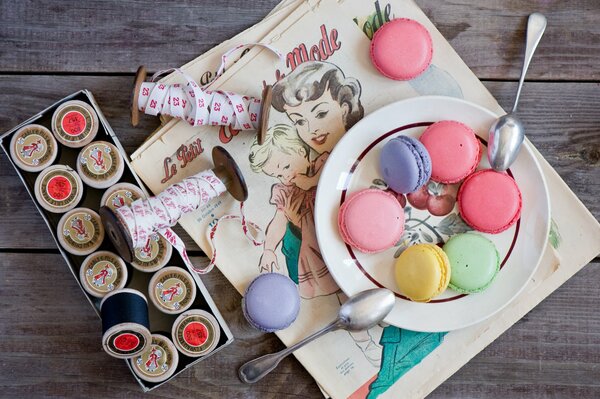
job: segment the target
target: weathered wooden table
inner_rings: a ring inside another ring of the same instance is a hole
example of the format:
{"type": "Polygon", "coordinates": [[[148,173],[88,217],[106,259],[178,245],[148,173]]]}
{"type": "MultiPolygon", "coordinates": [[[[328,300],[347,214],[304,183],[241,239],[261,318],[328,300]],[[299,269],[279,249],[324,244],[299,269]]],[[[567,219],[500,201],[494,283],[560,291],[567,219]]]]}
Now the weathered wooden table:
{"type": "MultiPolygon", "coordinates": [[[[274,7],[278,0],[176,1],[103,1],[1,0],[0,11],[0,132],[6,130],[66,95],[85,87],[92,91],[127,151],[131,153],[159,123],[146,117],[141,128],[131,128],[128,118],[129,91],[134,71],[143,62],[151,71],[180,65],[260,20],[274,7]]],[[[529,72],[520,107],[529,138],[598,219],[600,212],[600,3],[596,0],[548,1],[491,0],[417,1],[470,67],[506,108],[511,105],[520,69],[526,15],[541,10],[550,22],[529,72]]],[[[65,266],[52,238],[5,156],[0,161],[0,397],[135,397],[143,395],[123,362],[108,357],[100,348],[100,323],[65,266]]],[[[430,395],[437,398],[600,397],[600,262],[597,258],[430,395]]],[[[226,349],[144,397],[253,398],[321,397],[315,382],[293,357],[286,360],[267,378],[251,387],[237,380],[236,369],[245,360],[283,347],[274,335],[257,333],[243,320],[239,295],[217,270],[203,278],[237,339],[226,349]]]]}

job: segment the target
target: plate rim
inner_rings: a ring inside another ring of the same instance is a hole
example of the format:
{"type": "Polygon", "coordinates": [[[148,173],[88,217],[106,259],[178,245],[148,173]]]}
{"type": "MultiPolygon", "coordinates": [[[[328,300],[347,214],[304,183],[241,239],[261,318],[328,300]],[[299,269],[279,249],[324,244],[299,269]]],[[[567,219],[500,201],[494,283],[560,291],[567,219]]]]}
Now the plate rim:
{"type": "MultiPolygon", "coordinates": [[[[445,332],[465,328],[482,322],[489,319],[505,308],[515,300],[524,290],[533,276],[537,271],[548,245],[548,235],[550,230],[551,220],[551,205],[548,187],[546,178],[529,140],[526,136],[522,147],[528,152],[539,172],[545,197],[545,207],[547,215],[543,232],[545,239],[535,265],[526,280],[512,296],[496,309],[488,314],[462,324],[442,329],[421,329],[413,331],[430,332],[445,332]]],[[[335,152],[345,140],[350,140],[351,132],[361,126],[368,123],[371,118],[375,118],[379,114],[386,112],[389,108],[403,107],[408,103],[431,102],[438,101],[460,103],[467,106],[472,107],[497,119],[501,115],[494,112],[489,109],[470,101],[453,97],[434,95],[428,95],[398,100],[384,106],[368,114],[347,131],[333,149],[328,158],[328,161],[335,152]]],[[[322,228],[325,221],[321,222],[317,216],[320,200],[324,196],[319,194],[326,189],[324,184],[318,184],[315,201],[315,213],[314,211],[316,239],[321,249],[324,242],[322,228]]],[[[355,292],[350,292],[344,288],[339,279],[326,262],[328,268],[331,275],[340,289],[348,296],[352,295],[355,292]]],[[[383,322],[402,328],[407,328],[399,325],[389,320],[389,315],[383,322]]],[[[321,172],[323,175],[332,163],[326,162],[321,172]]]]}

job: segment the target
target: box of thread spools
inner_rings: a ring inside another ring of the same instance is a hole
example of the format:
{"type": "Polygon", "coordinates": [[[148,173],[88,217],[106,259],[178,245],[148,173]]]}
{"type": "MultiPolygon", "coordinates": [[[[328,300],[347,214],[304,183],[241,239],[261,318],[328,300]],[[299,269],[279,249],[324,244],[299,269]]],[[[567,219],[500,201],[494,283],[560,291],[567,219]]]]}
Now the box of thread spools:
{"type": "Polygon", "coordinates": [[[116,248],[104,227],[98,211],[103,207],[114,210],[130,204],[137,199],[149,197],[147,192],[131,167],[124,150],[99,108],[91,92],[83,90],[62,99],[1,136],[0,143],[49,228],[70,270],[79,283],[86,297],[102,320],[102,330],[98,330],[98,346],[114,357],[124,359],[144,391],[153,389],[172,378],[180,372],[233,342],[233,336],[197,274],[188,269],[182,257],[163,236],[156,233],[149,236],[144,246],[136,249],[126,262],[121,248],[116,248]]]}

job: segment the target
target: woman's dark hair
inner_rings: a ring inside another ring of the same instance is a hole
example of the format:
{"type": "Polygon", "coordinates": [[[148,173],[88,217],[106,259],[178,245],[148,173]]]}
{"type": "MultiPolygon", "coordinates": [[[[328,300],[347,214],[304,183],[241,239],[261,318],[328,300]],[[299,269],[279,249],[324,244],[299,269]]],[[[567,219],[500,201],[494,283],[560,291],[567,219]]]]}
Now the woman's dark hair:
{"type": "Polygon", "coordinates": [[[332,98],[340,104],[347,104],[349,111],[345,117],[344,124],[347,131],[364,116],[364,110],[360,102],[361,87],[359,81],[354,78],[346,78],[341,70],[335,64],[319,61],[303,62],[291,73],[275,84],[273,90],[272,105],[278,112],[285,112],[284,106],[296,106],[305,101],[311,101],[320,98],[327,88],[330,91],[332,98]]]}

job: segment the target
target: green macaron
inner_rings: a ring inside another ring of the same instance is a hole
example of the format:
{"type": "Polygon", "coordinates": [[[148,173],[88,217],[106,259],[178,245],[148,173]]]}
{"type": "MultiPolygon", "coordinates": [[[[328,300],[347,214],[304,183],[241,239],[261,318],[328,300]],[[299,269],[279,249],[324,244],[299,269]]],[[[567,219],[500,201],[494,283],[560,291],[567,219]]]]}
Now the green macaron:
{"type": "Polygon", "coordinates": [[[451,237],[443,247],[444,252],[446,253],[449,259],[452,272],[449,287],[458,292],[467,294],[481,292],[491,284],[499,270],[500,260],[498,252],[493,242],[482,235],[474,233],[463,233],[451,237]]]}

